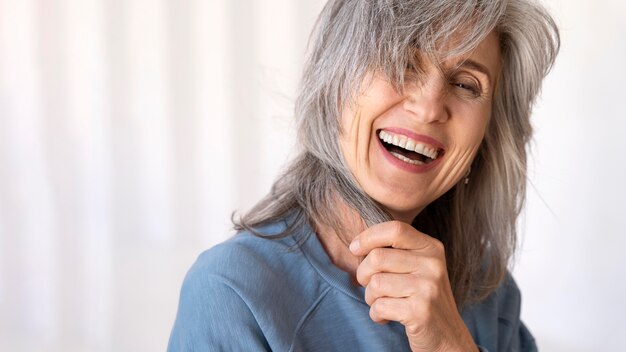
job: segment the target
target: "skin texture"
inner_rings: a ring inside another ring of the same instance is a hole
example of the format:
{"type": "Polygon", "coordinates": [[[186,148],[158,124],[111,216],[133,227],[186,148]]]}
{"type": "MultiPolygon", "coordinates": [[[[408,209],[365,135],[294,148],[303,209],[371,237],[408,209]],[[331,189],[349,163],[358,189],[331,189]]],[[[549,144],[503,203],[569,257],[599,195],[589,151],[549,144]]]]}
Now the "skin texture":
{"type": "Polygon", "coordinates": [[[465,176],[482,141],[491,113],[492,99],[500,69],[500,54],[497,34],[491,33],[474,51],[464,56],[440,63],[442,71],[430,62],[422,62],[423,74],[419,80],[409,78],[402,92],[396,91],[386,78],[376,73],[370,74],[355,102],[343,111],[342,122],[341,148],[349,168],[365,192],[381,204],[391,213],[395,220],[366,228],[357,228],[350,238],[341,238],[329,228],[318,223],[318,236],[334,264],[352,274],[358,283],[366,288],[366,301],[370,306],[370,317],[377,322],[398,321],[405,326],[412,351],[477,351],[472,338],[461,318],[454,300],[446,267],[445,250],[440,241],[413,228],[410,223],[426,206],[452,188],[465,176]],[[383,155],[376,131],[387,128],[400,128],[436,139],[445,147],[445,152],[434,168],[421,172],[410,171],[391,162],[383,155]],[[483,70],[467,62],[477,63],[483,70]],[[352,243],[347,249],[345,243],[352,243]]]}

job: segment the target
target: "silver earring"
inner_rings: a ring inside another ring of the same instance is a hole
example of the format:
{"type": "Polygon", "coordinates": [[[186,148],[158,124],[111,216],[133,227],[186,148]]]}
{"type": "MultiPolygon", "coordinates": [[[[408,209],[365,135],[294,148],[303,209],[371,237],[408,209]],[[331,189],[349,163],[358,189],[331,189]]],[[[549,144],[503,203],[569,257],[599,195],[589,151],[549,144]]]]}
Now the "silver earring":
{"type": "Polygon", "coordinates": [[[471,167],[470,167],[467,172],[464,178],[464,184],[466,185],[468,184],[470,179],[469,176],[471,172],[471,167]]]}

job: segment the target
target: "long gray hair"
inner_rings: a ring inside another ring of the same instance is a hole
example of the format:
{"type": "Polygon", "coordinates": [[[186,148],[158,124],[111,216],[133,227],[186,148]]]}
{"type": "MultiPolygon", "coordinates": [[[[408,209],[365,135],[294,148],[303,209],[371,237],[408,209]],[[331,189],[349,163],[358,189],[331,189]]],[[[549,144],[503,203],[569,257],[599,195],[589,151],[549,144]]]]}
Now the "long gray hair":
{"type": "Polygon", "coordinates": [[[502,70],[493,100],[492,116],[482,144],[473,162],[470,183],[457,185],[425,208],[413,222],[413,226],[443,242],[445,246],[448,273],[458,307],[483,299],[502,282],[516,246],[516,221],[525,201],[527,158],[527,146],[532,134],[530,116],[533,103],[540,90],[541,82],[553,64],[560,45],[558,29],[544,8],[530,0],[330,0],[322,10],[311,38],[309,55],[305,67],[295,111],[300,152],[274,184],[270,193],[248,212],[233,222],[236,230],[248,230],[259,235],[254,228],[289,218],[290,226],[276,237],[287,236],[306,224],[325,224],[340,233],[347,229],[336,209],[339,201],[358,212],[365,226],[391,220],[390,214],[362,190],[347,167],[339,146],[340,114],[346,104],[352,103],[367,73],[377,70],[385,73],[398,89],[402,90],[406,68],[413,65],[417,52],[439,62],[468,52],[473,49],[493,30],[499,35],[502,64],[502,70]]]}

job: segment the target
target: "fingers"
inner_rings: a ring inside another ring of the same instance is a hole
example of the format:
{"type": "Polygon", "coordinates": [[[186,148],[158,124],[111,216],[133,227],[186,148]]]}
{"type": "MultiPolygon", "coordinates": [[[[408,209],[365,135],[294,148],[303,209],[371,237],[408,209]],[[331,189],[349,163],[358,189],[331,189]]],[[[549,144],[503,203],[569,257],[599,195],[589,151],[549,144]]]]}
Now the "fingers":
{"type": "Polygon", "coordinates": [[[389,248],[376,248],[371,250],[358,267],[356,273],[357,281],[364,286],[368,285],[372,276],[377,273],[396,273],[403,274],[412,273],[421,276],[430,276],[437,275],[445,264],[439,258],[430,256],[418,255],[412,251],[389,248]]]}
{"type": "Polygon", "coordinates": [[[396,321],[405,324],[409,318],[409,312],[407,309],[407,298],[382,297],[375,300],[371,306],[369,313],[370,317],[373,321],[381,324],[390,321],[396,321]]]}
{"type": "Polygon", "coordinates": [[[415,290],[416,285],[415,284],[412,277],[403,274],[387,273],[378,273],[373,275],[365,290],[365,300],[367,304],[371,306],[377,298],[386,297],[399,298],[408,297],[416,293],[415,290]]]}
{"type": "Polygon", "coordinates": [[[408,297],[379,297],[370,306],[369,314],[372,321],[383,324],[389,321],[396,321],[404,325],[409,342],[413,350],[424,350],[433,351],[437,350],[456,351],[475,350],[475,346],[470,333],[458,312],[453,300],[442,305],[424,299],[417,296],[408,297]]]}
{"type": "Polygon", "coordinates": [[[378,224],[370,227],[354,238],[350,246],[350,249],[354,255],[359,256],[367,255],[372,249],[377,248],[390,247],[398,249],[403,249],[423,251],[436,250],[443,250],[443,245],[436,239],[418,231],[410,225],[400,221],[390,221],[378,224]]]}
{"type": "Polygon", "coordinates": [[[439,283],[433,280],[425,279],[412,275],[389,273],[378,273],[373,276],[365,290],[365,300],[368,305],[372,306],[378,299],[386,297],[391,298],[403,298],[412,297],[423,301],[423,303],[428,303],[436,301],[440,299],[445,290],[439,283]]]}
{"type": "Polygon", "coordinates": [[[350,245],[350,249],[354,255],[366,257],[358,266],[356,274],[358,282],[365,287],[365,301],[370,307],[370,318],[379,324],[394,321],[402,323],[410,332],[422,329],[435,312],[444,312],[446,316],[456,311],[447,273],[445,254],[445,249],[440,241],[418,231],[410,225],[399,221],[390,221],[372,226],[359,234],[350,245]]]}
{"type": "MultiPolygon", "coordinates": [[[[433,293],[422,296],[420,293],[406,297],[391,297],[385,296],[376,298],[371,304],[369,313],[370,317],[374,322],[381,323],[388,321],[396,321],[402,324],[412,333],[418,333],[421,328],[430,324],[430,323],[437,313],[437,306],[433,300],[437,294],[433,293]]],[[[455,306],[451,305],[449,310],[450,314],[444,314],[444,316],[451,316],[457,312],[455,306]]]]}

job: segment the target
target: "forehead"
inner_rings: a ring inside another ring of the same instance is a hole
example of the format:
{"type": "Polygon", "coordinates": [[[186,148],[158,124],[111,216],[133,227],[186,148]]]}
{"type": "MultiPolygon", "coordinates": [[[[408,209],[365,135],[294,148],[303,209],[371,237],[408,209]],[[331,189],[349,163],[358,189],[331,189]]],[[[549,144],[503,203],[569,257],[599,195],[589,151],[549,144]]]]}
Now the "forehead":
{"type": "Polygon", "coordinates": [[[417,48],[414,65],[421,66],[430,63],[446,71],[454,71],[469,62],[469,67],[475,67],[480,66],[488,71],[488,76],[495,81],[497,81],[501,66],[501,57],[499,36],[495,31],[491,31],[475,48],[467,52],[456,55],[449,53],[456,51],[460,41],[464,40],[461,35],[454,36],[445,45],[441,45],[438,51],[432,55],[425,54],[417,48]]]}
{"type": "Polygon", "coordinates": [[[433,56],[426,55],[418,50],[415,64],[423,69],[424,65],[437,67],[444,74],[449,73],[451,74],[460,69],[467,69],[478,72],[486,77],[489,85],[493,90],[499,79],[501,68],[501,62],[500,41],[499,36],[495,31],[491,31],[484,39],[477,44],[475,48],[467,52],[458,55],[450,54],[446,57],[446,53],[454,52],[459,43],[464,38],[459,35],[452,37],[448,44],[441,46],[437,54],[433,56]]]}
{"type": "Polygon", "coordinates": [[[499,68],[500,64],[500,53],[499,36],[495,31],[491,31],[479,44],[476,48],[468,53],[464,58],[470,58],[475,61],[477,61],[491,69],[495,70],[499,68]]]}
{"type": "Polygon", "coordinates": [[[465,60],[473,62],[485,67],[489,72],[489,76],[495,80],[496,80],[500,70],[501,62],[501,57],[499,39],[498,34],[494,31],[492,31],[480,42],[476,48],[461,56],[450,58],[441,64],[445,67],[454,68],[465,60]]]}

